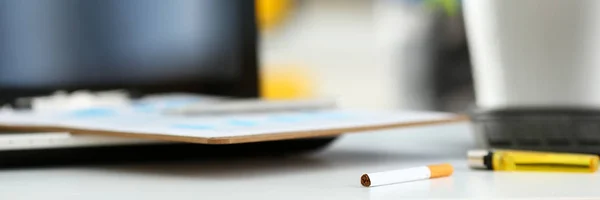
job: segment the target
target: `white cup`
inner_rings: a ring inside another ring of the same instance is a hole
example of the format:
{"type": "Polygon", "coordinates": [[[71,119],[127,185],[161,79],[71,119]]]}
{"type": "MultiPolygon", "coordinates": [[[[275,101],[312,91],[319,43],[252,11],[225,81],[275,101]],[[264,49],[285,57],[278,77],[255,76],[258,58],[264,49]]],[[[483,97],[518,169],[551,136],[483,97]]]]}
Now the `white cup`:
{"type": "Polygon", "coordinates": [[[473,70],[476,93],[476,101],[478,108],[493,109],[532,107],[585,107],[600,108],[600,0],[464,0],[463,4],[470,49],[474,66],[473,70]]]}

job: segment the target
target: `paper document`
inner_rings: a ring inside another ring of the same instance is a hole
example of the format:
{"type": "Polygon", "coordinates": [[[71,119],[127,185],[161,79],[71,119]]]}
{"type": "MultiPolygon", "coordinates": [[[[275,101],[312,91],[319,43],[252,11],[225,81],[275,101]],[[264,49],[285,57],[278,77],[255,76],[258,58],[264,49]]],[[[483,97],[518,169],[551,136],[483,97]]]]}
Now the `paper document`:
{"type": "MultiPolygon", "coordinates": [[[[451,122],[464,121],[465,117],[454,114],[433,112],[383,112],[346,110],[324,107],[322,109],[292,110],[287,111],[278,107],[278,112],[244,112],[240,113],[230,112],[225,114],[181,115],[164,113],[164,109],[170,109],[174,106],[189,105],[190,101],[178,101],[163,98],[158,100],[140,102],[136,102],[128,106],[108,107],[94,107],[51,112],[38,112],[30,110],[19,110],[0,112],[0,127],[10,128],[31,129],[46,131],[65,131],[77,134],[100,134],[116,136],[175,141],[224,144],[327,136],[349,132],[365,131],[378,129],[451,122]]],[[[217,104],[206,104],[209,106],[217,104]]]]}
{"type": "Polygon", "coordinates": [[[50,127],[55,128],[97,131],[102,131],[131,134],[139,134],[161,136],[170,136],[161,138],[168,140],[172,137],[219,138],[285,133],[322,131],[327,130],[376,127],[390,125],[399,125],[422,122],[451,121],[460,121],[465,120],[454,114],[425,112],[406,112],[388,113],[363,111],[329,110],[304,111],[229,115],[211,116],[184,116],[138,113],[106,109],[89,109],[71,112],[57,113],[14,112],[10,113],[0,113],[0,126],[39,127],[50,127]]]}

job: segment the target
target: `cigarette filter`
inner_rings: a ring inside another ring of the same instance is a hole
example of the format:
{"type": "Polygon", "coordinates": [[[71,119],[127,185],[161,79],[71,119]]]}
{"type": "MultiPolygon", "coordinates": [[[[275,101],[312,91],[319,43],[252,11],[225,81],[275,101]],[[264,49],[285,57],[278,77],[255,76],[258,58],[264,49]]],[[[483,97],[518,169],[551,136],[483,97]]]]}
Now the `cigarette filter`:
{"type": "Polygon", "coordinates": [[[453,172],[453,167],[449,164],[439,164],[435,165],[431,165],[404,169],[373,173],[363,174],[361,177],[361,184],[366,187],[376,186],[389,184],[406,182],[427,179],[450,176],[453,172]]]}

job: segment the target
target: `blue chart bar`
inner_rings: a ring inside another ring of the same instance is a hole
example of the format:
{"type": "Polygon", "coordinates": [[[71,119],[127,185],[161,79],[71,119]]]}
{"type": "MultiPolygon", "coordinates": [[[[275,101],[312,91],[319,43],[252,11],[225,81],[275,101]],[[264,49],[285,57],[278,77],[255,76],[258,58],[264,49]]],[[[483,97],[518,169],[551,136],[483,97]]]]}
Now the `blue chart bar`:
{"type": "Polygon", "coordinates": [[[182,129],[200,130],[208,130],[213,129],[213,127],[208,125],[192,124],[177,124],[172,126],[173,128],[182,129]]]}
{"type": "Polygon", "coordinates": [[[255,121],[245,120],[231,120],[227,123],[234,126],[238,126],[247,127],[257,126],[259,123],[255,121]]]}
{"type": "Polygon", "coordinates": [[[79,118],[98,117],[111,117],[117,115],[117,113],[115,110],[107,108],[91,108],[87,109],[83,109],[74,111],[70,113],[70,116],[79,118]]]}

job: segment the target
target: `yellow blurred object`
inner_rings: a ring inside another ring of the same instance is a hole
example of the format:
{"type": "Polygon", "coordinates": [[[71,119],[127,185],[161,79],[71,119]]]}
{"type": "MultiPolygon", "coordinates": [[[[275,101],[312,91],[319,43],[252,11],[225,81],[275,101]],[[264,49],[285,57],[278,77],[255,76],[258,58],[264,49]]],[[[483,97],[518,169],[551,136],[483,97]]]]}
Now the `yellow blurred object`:
{"type": "Polygon", "coordinates": [[[310,74],[304,69],[296,67],[268,67],[261,73],[261,97],[265,99],[279,100],[288,99],[308,98],[314,96],[312,81],[310,74]]]}
{"type": "Polygon", "coordinates": [[[256,11],[259,25],[262,30],[268,30],[280,24],[289,14],[292,8],[292,0],[256,0],[256,11]]]}

